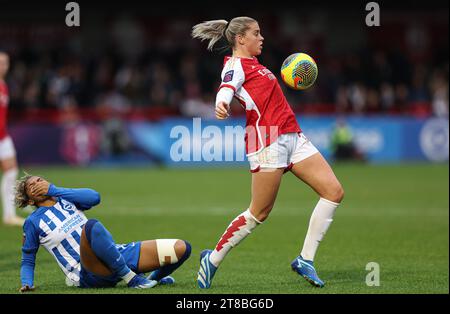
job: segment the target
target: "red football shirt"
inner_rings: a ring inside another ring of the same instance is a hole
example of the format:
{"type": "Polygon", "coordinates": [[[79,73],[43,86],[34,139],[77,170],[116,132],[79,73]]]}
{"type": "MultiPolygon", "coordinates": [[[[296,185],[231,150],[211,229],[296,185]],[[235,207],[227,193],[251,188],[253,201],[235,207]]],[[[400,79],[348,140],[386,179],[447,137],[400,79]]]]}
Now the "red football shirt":
{"type": "Polygon", "coordinates": [[[7,113],[9,98],[8,88],[5,82],[0,80],[0,140],[4,139],[8,134],[7,135],[6,123],[7,117],[7,113]]]}
{"type": "Polygon", "coordinates": [[[258,62],[257,57],[249,58],[241,58],[226,56],[224,62],[224,66],[221,77],[222,81],[219,89],[225,87],[231,88],[234,92],[234,97],[237,98],[246,111],[246,134],[245,138],[247,155],[251,155],[259,152],[265,147],[273,143],[281,134],[302,132],[294,114],[284,95],[275,75],[269,70],[258,62]]]}

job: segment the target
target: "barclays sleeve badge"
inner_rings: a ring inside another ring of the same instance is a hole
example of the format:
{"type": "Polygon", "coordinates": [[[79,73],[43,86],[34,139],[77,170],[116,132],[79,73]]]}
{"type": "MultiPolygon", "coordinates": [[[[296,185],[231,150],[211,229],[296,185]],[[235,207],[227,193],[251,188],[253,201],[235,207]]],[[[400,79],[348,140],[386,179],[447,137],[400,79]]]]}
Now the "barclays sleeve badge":
{"type": "Polygon", "coordinates": [[[229,70],[231,71],[226,72],[223,79],[223,82],[226,82],[224,83],[232,81],[234,72],[234,70],[229,70]]]}

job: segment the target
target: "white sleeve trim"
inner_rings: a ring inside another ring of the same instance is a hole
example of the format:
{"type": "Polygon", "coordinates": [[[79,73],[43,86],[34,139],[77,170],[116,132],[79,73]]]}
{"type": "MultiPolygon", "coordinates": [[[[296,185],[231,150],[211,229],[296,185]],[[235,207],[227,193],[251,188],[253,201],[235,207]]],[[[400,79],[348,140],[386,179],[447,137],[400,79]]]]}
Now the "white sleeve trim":
{"type": "Polygon", "coordinates": [[[232,88],[225,86],[221,88],[220,88],[219,92],[218,92],[216,97],[216,101],[215,105],[217,106],[220,102],[224,102],[229,105],[231,102],[234,95],[234,91],[232,88]]]}

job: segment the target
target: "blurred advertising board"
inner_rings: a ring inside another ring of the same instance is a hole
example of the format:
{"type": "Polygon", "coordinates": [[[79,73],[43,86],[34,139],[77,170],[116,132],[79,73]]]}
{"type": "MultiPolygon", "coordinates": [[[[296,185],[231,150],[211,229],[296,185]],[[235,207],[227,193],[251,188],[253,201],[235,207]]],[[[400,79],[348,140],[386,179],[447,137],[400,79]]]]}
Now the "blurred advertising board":
{"type": "MultiPolygon", "coordinates": [[[[121,165],[144,165],[155,164],[169,166],[223,166],[246,165],[244,144],[245,120],[241,118],[231,118],[224,121],[182,118],[171,118],[153,122],[123,122],[124,127],[115,131],[106,131],[102,124],[82,123],[66,126],[48,124],[18,123],[10,126],[9,130],[14,142],[20,164],[24,164],[121,165]]],[[[448,162],[449,156],[449,119],[435,118],[421,119],[405,117],[362,117],[350,116],[344,120],[353,135],[354,144],[367,158],[370,163],[391,163],[411,161],[448,162]]],[[[328,160],[333,160],[330,149],[332,133],[337,121],[344,119],[331,116],[299,116],[298,120],[304,133],[328,160]]]]}

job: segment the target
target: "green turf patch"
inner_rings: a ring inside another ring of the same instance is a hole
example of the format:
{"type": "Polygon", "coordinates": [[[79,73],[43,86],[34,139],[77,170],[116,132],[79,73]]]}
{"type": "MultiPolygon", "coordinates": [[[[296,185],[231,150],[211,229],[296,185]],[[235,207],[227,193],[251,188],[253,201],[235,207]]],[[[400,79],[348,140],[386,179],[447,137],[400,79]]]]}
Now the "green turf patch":
{"type": "MultiPolygon", "coordinates": [[[[40,168],[26,170],[45,176],[58,186],[75,187],[92,187],[101,193],[102,201],[99,206],[87,212],[87,217],[99,219],[111,232],[118,243],[157,238],[179,238],[188,240],[193,246],[192,257],[173,275],[178,282],[173,286],[162,286],[142,292],[125,288],[123,282],[113,289],[94,289],[88,291],[65,286],[63,274],[51,256],[42,247],[38,254],[35,278],[36,293],[303,293],[448,293],[449,245],[449,228],[448,165],[413,164],[397,165],[363,165],[344,164],[333,166],[344,187],[346,196],[317,254],[316,265],[319,275],[328,283],[324,289],[313,288],[289,268],[290,263],[301,249],[312,209],[317,201],[317,196],[307,186],[290,174],[285,175],[275,207],[267,221],[253,232],[240,246],[233,250],[221,266],[214,280],[212,290],[202,291],[196,287],[196,275],[200,250],[214,246],[229,223],[238,214],[247,208],[250,201],[250,174],[244,169],[98,169],[40,168]],[[366,286],[366,265],[369,261],[380,264],[380,287],[366,286]]],[[[20,285],[21,228],[0,226],[0,293],[16,293],[20,285]]]]}

